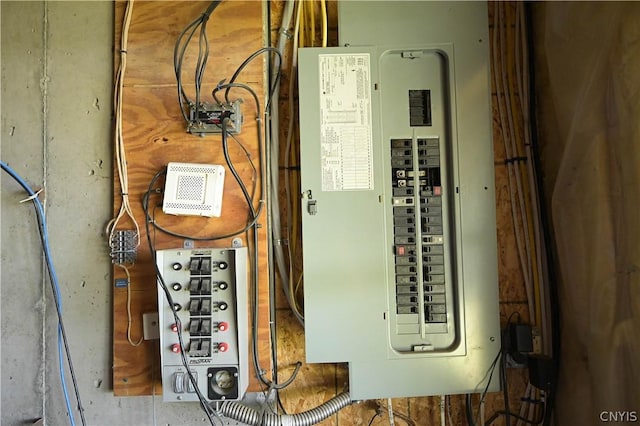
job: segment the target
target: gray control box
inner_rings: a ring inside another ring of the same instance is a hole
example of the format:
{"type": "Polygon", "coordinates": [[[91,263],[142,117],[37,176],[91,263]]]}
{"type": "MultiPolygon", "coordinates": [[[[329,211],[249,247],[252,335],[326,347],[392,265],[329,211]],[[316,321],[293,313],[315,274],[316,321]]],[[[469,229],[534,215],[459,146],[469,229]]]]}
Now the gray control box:
{"type": "Polygon", "coordinates": [[[158,303],[163,392],[164,402],[199,401],[195,389],[182,361],[182,351],[186,356],[188,365],[202,395],[209,401],[240,400],[248,387],[248,345],[247,248],[211,248],[207,249],[178,249],[157,251],[156,261],[173,302],[171,307],[162,288],[158,286],[158,303]],[[180,345],[177,332],[180,331],[184,345],[180,345]]]}
{"type": "MultiPolygon", "coordinates": [[[[299,50],[302,197],[305,286],[305,331],[308,362],[349,362],[351,397],[357,399],[418,396],[473,392],[484,385],[485,375],[500,349],[494,183],[486,3],[384,2],[340,2],[340,43],[349,47],[299,50]]],[[[488,389],[497,390],[499,382],[495,379],[488,389]]]]}

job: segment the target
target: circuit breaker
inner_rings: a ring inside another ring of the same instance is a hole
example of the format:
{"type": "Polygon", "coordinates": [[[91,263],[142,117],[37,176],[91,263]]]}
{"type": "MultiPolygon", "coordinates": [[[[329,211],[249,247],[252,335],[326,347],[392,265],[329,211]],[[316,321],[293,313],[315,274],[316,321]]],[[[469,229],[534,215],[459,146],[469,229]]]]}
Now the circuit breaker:
{"type": "MultiPolygon", "coordinates": [[[[371,2],[339,2],[340,46],[336,48],[306,48],[299,51],[299,81],[302,211],[306,353],[308,362],[349,362],[349,392],[353,399],[366,399],[468,393],[486,385],[486,373],[500,350],[497,280],[497,259],[487,11],[485,2],[371,2]]],[[[497,391],[499,384],[495,379],[487,388],[497,391]]]]}
{"type": "Polygon", "coordinates": [[[248,353],[247,248],[210,248],[206,249],[177,249],[157,251],[156,263],[173,302],[170,306],[164,291],[159,284],[158,301],[163,392],[164,402],[199,401],[192,381],[183,364],[182,356],[185,356],[191,373],[201,394],[207,401],[237,400],[242,398],[248,385],[248,353]],[[180,344],[178,333],[182,336],[183,345],[180,344]]]}

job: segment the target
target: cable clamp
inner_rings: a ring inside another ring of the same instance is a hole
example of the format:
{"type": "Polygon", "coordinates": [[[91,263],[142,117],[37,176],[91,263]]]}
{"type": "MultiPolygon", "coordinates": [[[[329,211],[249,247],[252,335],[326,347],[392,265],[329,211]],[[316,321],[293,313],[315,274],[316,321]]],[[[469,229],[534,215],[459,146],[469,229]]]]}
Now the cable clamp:
{"type": "Polygon", "coordinates": [[[122,54],[127,54],[127,50],[121,49],[120,52],[122,54]]]}
{"type": "Polygon", "coordinates": [[[280,34],[284,35],[288,40],[291,40],[293,37],[293,33],[287,28],[283,28],[280,30],[280,34]]]}
{"type": "Polygon", "coordinates": [[[34,200],[34,199],[38,197],[39,195],[43,190],[43,188],[40,189],[32,195],[20,201],[19,202],[19,203],[23,203],[34,200]]]}
{"type": "Polygon", "coordinates": [[[505,159],[504,163],[508,165],[509,164],[511,163],[526,162],[528,161],[528,157],[524,156],[520,156],[518,157],[514,157],[506,159],[505,159]]]}

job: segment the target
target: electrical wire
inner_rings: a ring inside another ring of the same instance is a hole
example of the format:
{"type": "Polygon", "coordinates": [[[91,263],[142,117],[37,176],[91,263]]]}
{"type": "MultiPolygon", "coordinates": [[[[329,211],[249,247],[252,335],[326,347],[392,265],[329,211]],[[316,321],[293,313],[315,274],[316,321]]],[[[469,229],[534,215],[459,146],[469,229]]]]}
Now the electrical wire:
{"type": "MultiPolygon", "coordinates": [[[[133,12],[134,0],[129,0],[126,7],[121,35],[120,62],[116,75],[114,94],[115,129],[115,145],[116,167],[119,179],[121,196],[121,204],[117,215],[107,223],[106,233],[112,252],[113,248],[114,235],[121,221],[127,216],[135,227],[136,248],[140,243],[140,229],[131,208],[129,197],[128,178],[128,171],[124,141],[122,119],[124,77],[126,69],[127,61],[128,35],[133,12]]],[[[143,338],[135,342],[131,339],[131,281],[129,268],[133,266],[133,262],[128,266],[119,262],[113,264],[123,269],[127,277],[127,340],[133,346],[138,346],[142,343],[143,338]]]]}
{"type": "MultiPolygon", "coordinates": [[[[500,349],[492,362],[489,367],[484,377],[478,384],[476,387],[477,389],[486,377],[487,379],[486,385],[483,391],[480,395],[480,399],[479,406],[481,407],[486,397],[489,387],[491,383],[494,372],[499,360],[502,353],[502,349],[500,349]]],[[[466,394],[465,404],[467,421],[469,426],[474,426],[477,424],[477,420],[480,416],[480,407],[477,411],[475,418],[473,414],[472,395],[470,394],[466,394]]]]}
{"type": "MultiPolygon", "coordinates": [[[[253,298],[252,303],[253,307],[252,314],[252,344],[254,368],[259,380],[271,389],[283,389],[289,385],[296,377],[301,367],[301,363],[298,362],[290,378],[282,384],[278,384],[274,381],[269,380],[265,377],[265,373],[260,364],[259,356],[257,348],[258,344],[258,323],[259,311],[258,306],[259,290],[258,269],[259,271],[258,256],[258,230],[255,224],[252,229],[254,255],[252,259],[253,264],[252,273],[253,298]]],[[[234,177],[240,186],[248,206],[251,220],[256,219],[256,215],[257,211],[253,208],[250,197],[232,162],[228,152],[227,135],[227,118],[222,121],[222,144],[224,157],[228,167],[234,177]]],[[[230,87],[235,87],[244,89],[250,91],[255,98],[257,108],[259,111],[259,101],[252,89],[247,86],[236,83],[229,83],[230,87]]]]}
{"type": "Polygon", "coordinates": [[[126,333],[128,342],[133,346],[138,346],[144,341],[144,336],[140,336],[139,340],[133,342],[131,335],[132,318],[131,309],[131,287],[132,283],[131,280],[131,276],[129,270],[125,265],[121,264],[114,264],[119,267],[124,271],[127,278],[127,298],[126,302],[127,318],[127,329],[126,333]]]}
{"type": "Polygon", "coordinates": [[[398,412],[394,410],[390,398],[389,398],[386,406],[382,404],[379,400],[376,400],[377,410],[376,415],[381,415],[383,410],[387,412],[389,419],[390,425],[395,425],[395,419],[396,417],[403,420],[408,426],[416,426],[415,421],[411,419],[408,415],[398,412]]]}
{"type": "Polygon", "coordinates": [[[60,378],[67,411],[71,425],[75,426],[75,422],[66,383],[63,361],[64,358],[62,346],[66,355],[67,365],[71,376],[77,404],[77,408],[80,414],[82,425],[86,425],[86,420],[74,369],[63,320],[61,294],[56,270],[52,259],[48,235],[48,229],[43,206],[36,194],[25,180],[19,175],[7,164],[0,161],[1,168],[15,180],[24,190],[29,195],[29,199],[33,202],[36,213],[39,233],[50,283],[54,297],[54,302],[58,319],[58,346],[60,378]]]}
{"type": "Polygon", "coordinates": [[[194,122],[198,120],[200,109],[202,107],[201,98],[201,88],[208,59],[210,48],[207,33],[207,24],[212,13],[220,4],[221,0],[216,0],[211,2],[205,11],[199,16],[185,27],[178,37],[174,49],[174,68],[177,84],[178,101],[182,115],[185,121],[190,125],[192,120],[189,115],[192,107],[195,111],[193,117],[194,122]],[[186,93],[184,87],[182,80],[184,58],[188,47],[199,28],[198,47],[198,56],[194,72],[195,98],[193,102],[186,93]]]}
{"type": "MultiPolygon", "coordinates": [[[[234,83],[240,74],[246,67],[249,64],[259,56],[266,53],[273,54],[277,60],[277,66],[275,66],[274,77],[270,87],[268,98],[265,108],[267,112],[270,108],[273,96],[279,84],[281,74],[282,62],[282,57],[281,53],[278,49],[271,47],[263,47],[254,52],[241,63],[232,76],[229,83],[234,83]]],[[[228,96],[232,87],[227,87],[224,94],[226,103],[231,103],[228,96]]],[[[220,103],[221,103],[214,95],[214,99],[220,103]]],[[[220,83],[224,85],[224,81],[220,83]]]]}
{"type": "Polygon", "coordinates": [[[134,0],[129,0],[126,7],[120,40],[120,62],[116,73],[114,93],[114,104],[115,124],[114,137],[116,164],[116,168],[119,180],[120,188],[121,204],[118,212],[115,217],[109,221],[106,228],[107,238],[109,242],[113,241],[113,236],[121,221],[126,217],[131,221],[136,231],[136,248],[140,243],[140,228],[133,214],[129,199],[128,176],[128,172],[123,133],[122,116],[124,79],[127,63],[128,35],[132,17],[134,0]]]}
{"type": "MultiPolygon", "coordinates": [[[[297,10],[294,28],[293,45],[293,51],[291,59],[290,74],[288,93],[289,120],[285,143],[284,166],[285,174],[284,178],[285,188],[285,197],[287,201],[287,223],[286,227],[289,240],[287,247],[288,263],[288,271],[287,278],[285,295],[292,310],[295,316],[304,327],[304,315],[297,302],[296,291],[294,284],[294,262],[298,240],[297,236],[298,222],[298,199],[292,195],[290,173],[292,169],[290,165],[291,158],[295,158],[294,150],[292,150],[294,135],[294,124],[296,121],[296,114],[294,106],[294,90],[297,74],[297,52],[299,44],[298,40],[303,3],[298,2],[297,10]]],[[[302,281],[302,276],[298,282],[302,281]]]]}
{"type": "MultiPolygon", "coordinates": [[[[510,45],[511,39],[506,36],[507,29],[505,5],[499,2],[494,5],[494,37],[492,41],[493,51],[494,84],[498,93],[498,104],[509,173],[513,212],[517,199],[522,231],[514,218],[514,225],[529,304],[529,316],[535,326],[539,327],[542,340],[542,354],[554,357],[554,369],[551,388],[545,394],[543,411],[545,424],[551,423],[557,377],[557,359],[559,352],[557,290],[553,281],[553,257],[551,253],[549,224],[539,169],[539,157],[535,118],[535,73],[530,11],[525,4],[516,4],[513,49],[510,45]],[[521,138],[515,137],[517,113],[522,118],[521,138]],[[514,82],[518,92],[518,99],[512,89],[514,82]],[[497,70],[501,70],[501,79],[497,75],[497,70]],[[500,93],[505,93],[504,102],[501,98],[500,93]],[[521,256],[526,253],[526,262],[521,256]]],[[[518,424],[524,422],[527,416],[521,415],[528,411],[530,418],[535,417],[541,392],[528,383],[518,419],[518,424]]]]}
{"type": "MultiPolygon", "coordinates": [[[[302,363],[297,363],[296,367],[290,378],[282,384],[278,384],[274,381],[268,380],[264,375],[264,370],[260,367],[259,356],[257,350],[258,337],[257,333],[258,315],[258,297],[259,293],[257,272],[259,266],[256,252],[253,261],[254,261],[253,298],[253,325],[252,329],[253,355],[254,367],[260,381],[271,389],[282,389],[286,387],[294,380],[298,373],[302,363]]],[[[222,139],[223,153],[228,166],[230,170],[238,182],[250,208],[250,219],[254,223],[252,231],[255,250],[257,251],[258,241],[257,224],[257,213],[250,202],[247,193],[228,155],[226,123],[228,119],[224,119],[222,123],[222,139]]],[[[221,84],[216,87],[212,94],[214,97],[216,92],[229,89],[240,89],[246,91],[253,97],[256,107],[256,120],[258,124],[258,146],[262,147],[262,136],[260,114],[260,102],[254,90],[247,85],[240,83],[231,83],[221,84]]],[[[267,176],[263,169],[265,162],[261,160],[261,168],[262,176],[267,176]]],[[[263,187],[266,180],[262,179],[263,187]]],[[[263,188],[262,194],[266,192],[263,188]]]]}
{"type": "Polygon", "coordinates": [[[532,163],[535,173],[536,185],[539,197],[540,227],[542,234],[543,247],[546,240],[549,244],[544,252],[546,279],[548,308],[550,319],[548,325],[548,329],[550,336],[550,352],[553,358],[553,371],[549,390],[545,398],[544,424],[547,426],[553,423],[552,416],[554,408],[557,389],[558,375],[558,367],[561,355],[560,322],[560,314],[558,304],[558,289],[556,279],[556,272],[554,264],[554,258],[549,211],[546,205],[546,200],[540,167],[540,154],[537,133],[535,77],[535,69],[534,65],[535,51],[533,40],[533,23],[531,5],[526,3],[524,26],[528,35],[523,42],[526,46],[527,69],[528,81],[524,83],[528,89],[528,105],[531,141],[532,163]]]}
{"type": "MultiPolygon", "coordinates": [[[[520,47],[520,38],[526,39],[520,20],[522,13],[516,12],[514,55],[509,54],[508,43],[512,40],[507,38],[505,18],[506,14],[504,4],[495,3],[493,16],[492,59],[492,76],[497,94],[498,111],[502,133],[502,139],[505,151],[511,202],[512,218],[519,259],[527,296],[530,320],[533,326],[543,327],[543,350],[546,331],[546,311],[542,306],[545,279],[542,272],[541,251],[541,241],[537,219],[539,213],[537,205],[537,188],[532,183],[532,161],[529,148],[529,131],[528,111],[525,106],[528,95],[523,80],[527,75],[521,71],[521,63],[525,55],[520,47]],[[516,74],[515,80],[520,96],[520,109],[516,109],[515,94],[511,89],[514,85],[512,73],[513,68],[516,74]],[[520,114],[523,122],[521,138],[516,137],[515,114],[520,114]],[[508,60],[512,60],[516,64],[507,66],[508,60]]],[[[508,400],[506,370],[503,359],[501,363],[501,376],[505,385],[505,408],[506,424],[510,424],[510,412],[508,400]]],[[[525,408],[523,403],[521,409],[525,408]]]]}
{"type": "Polygon", "coordinates": [[[366,426],[372,426],[373,423],[376,418],[380,416],[380,414],[379,413],[375,413],[372,417],[368,423],[368,425],[366,426]]]}
{"type": "MultiPolygon", "coordinates": [[[[299,144],[294,142],[296,130],[296,114],[294,106],[294,91],[297,73],[297,54],[298,48],[303,48],[308,39],[311,46],[315,45],[315,11],[316,3],[311,1],[298,1],[297,6],[293,37],[293,45],[289,75],[289,94],[288,98],[289,120],[286,136],[286,143],[284,151],[284,177],[287,218],[286,228],[288,240],[287,249],[288,273],[280,275],[283,281],[286,299],[299,322],[304,326],[304,316],[301,308],[298,303],[297,296],[303,280],[302,271],[296,279],[293,260],[298,258],[296,251],[299,240],[298,234],[300,215],[299,190],[293,191],[291,187],[299,189],[299,178],[297,174],[292,178],[289,174],[298,172],[299,168],[291,167],[292,161],[294,165],[299,156],[299,144]],[[308,27],[312,27],[310,36],[305,36],[308,27]],[[310,22],[306,23],[307,17],[310,22]]],[[[327,47],[327,14],[325,1],[321,0],[320,4],[322,33],[322,46],[327,47]]]]}

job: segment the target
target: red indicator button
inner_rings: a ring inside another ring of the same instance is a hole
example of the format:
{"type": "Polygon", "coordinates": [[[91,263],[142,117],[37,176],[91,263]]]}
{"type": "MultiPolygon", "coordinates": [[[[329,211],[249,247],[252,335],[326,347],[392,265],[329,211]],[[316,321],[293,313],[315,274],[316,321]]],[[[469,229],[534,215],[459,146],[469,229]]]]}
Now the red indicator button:
{"type": "Polygon", "coordinates": [[[441,194],[441,187],[439,186],[434,186],[433,188],[433,192],[435,196],[440,196],[441,194]]]}
{"type": "Polygon", "coordinates": [[[229,327],[229,324],[226,322],[220,322],[218,325],[218,330],[222,332],[227,331],[229,327]]]}
{"type": "Polygon", "coordinates": [[[228,344],[224,342],[222,342],[218,344],[218,350],[221,352],[226,352],[228,349],[228,344]]]}
{"type": "Polygon", "coordinates": [[[176,323],[175,323],[171,325],[170,328],[172,331],[177,333],[178,331],[178,327],[176,323]]]}
{"type": "Polygon", "coordinates": [[[181,352],[181,348],[179,344],[177,343],[176,343],[171,346],[171,351],[174,353],[179,353],[181,352]]]}
{"type": "Polygon", "coordinates": [[[403,246],[397,246],[396,249],[396,254],[399,256],[404,256],[405,254],[405,247],[403,246]]]}

